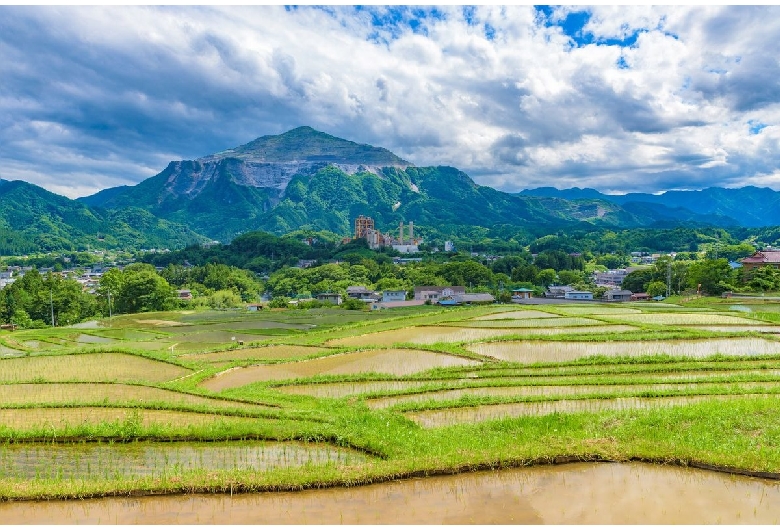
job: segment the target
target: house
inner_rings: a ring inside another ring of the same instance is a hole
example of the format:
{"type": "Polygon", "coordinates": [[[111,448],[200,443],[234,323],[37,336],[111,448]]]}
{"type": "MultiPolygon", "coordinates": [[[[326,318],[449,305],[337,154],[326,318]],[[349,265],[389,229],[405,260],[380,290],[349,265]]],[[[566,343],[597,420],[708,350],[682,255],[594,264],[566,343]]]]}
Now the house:
{"type": "Polygon", "coordinates": [[[418,286],[414,288],[414,300],[430,300],[433,304],[443,297],[449,297],[455,295],[460,295],[465,294],[465,286],[459,286],[443,287],[441,286],[418,286]]]}
{"type": "Polygon", "coordinates": [[[631,295],[630,300],[633,301],[646,301],[650,299],[650,296],[646,293],[635,293],[631,295]]]}
{"type": "Polygon", "coordinates": [[[346,293],[348,297],[363,301],[375,301],[379,298],[375,292],[368,289],[364,286],[350,286],[346,288],[346,293]]]}
{"type": "Polygon", "coordinates": [[[261,304],[256,303],[252,304],[248,304],[247,306],[247,310],[255,312],[263,309],[263,305],[261,304]]]}
{"type": "Polygon", "coordinates": [[[532,297],[533,290],[526,288],[520,288],[518,289],[512,289],[512,293],[511,300],[514,303],[518,303],[522,300],[529,299],[532,297]]]}
{"type": "Polygon", "coordinates": [[[299,259],[297,263],[297,267],[300,268],[308,268],[313,266],[316,262],[316,260],[307,260],[299,259]]]}
{"type": "Polygon", "coordinates": [[[605,301],[630,301],[631,297],[633,293],[628,290],[612,290],[606,292],[603,297],[605,301]]]}
{"type": "Polygon", "coordinates": [[[334,293],[322,293],[317,295],[317,300],[321,302],[327,302],[336,305],[340,305],[342,302],[342,298],[340,294],[334,293]]]}
{"type": "Polygon", "coordinates": [[[593,300],[593,293],[589,291],[579,291],[573,290],[565,293],[564,298],[568,300],[593,300]]]}
{"type": "Polygon", "coordinates": [[[406,290],[384,290],[382,296],[382,302],[387,302],[406,301],[406,290]]]}
{"type": "Polygon", "coordinates": [[[183,290],[177,290],[175,291],[176,295],[179,300],[192,300],[193,298],[191,291],[186,289],[181,289],[183,290]]]}
{"type": "Polygon", "coordinates": [[[780,251],[770,250],[756,251],[753,255],[740,260],[745,271],[749,271],[758,268],[768,266],[772,266],[776,268],[780,268],[780,251]]]}

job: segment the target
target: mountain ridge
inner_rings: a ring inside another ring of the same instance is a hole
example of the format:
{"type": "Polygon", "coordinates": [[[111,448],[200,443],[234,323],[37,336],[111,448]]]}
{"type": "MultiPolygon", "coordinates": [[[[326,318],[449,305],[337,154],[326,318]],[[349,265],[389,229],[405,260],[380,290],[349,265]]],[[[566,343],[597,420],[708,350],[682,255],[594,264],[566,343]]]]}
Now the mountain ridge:
{"type": "Polygon", "coordinates": [[[353,219],[361,214],[373,217],[380,229],[411,219],[418,225],[443,225],[448,231],[460,226],[491,226],[498,224],[537,230],[565,228],[583,223],[613,227],[668,226],[677,223],[726,226],[736,223],[735,219],[717,212],[700,215],[681,206],[668,207],[643,205],[625,208],[593,190],[582,192],[587,196],[576,200],[547,196],[539,197],[505,193],[476,183],[462,171],[447,166],[417,167],[383,148],[352,142],[306,127],[299,127],[278,135],[262,136],[245,144],[194,160],[172,161],[162,172],[131,187],[105,190],[79,200],[89,205],[110,209],[133,207],[146,209],[156,216],[189,226],[194,231],[225,242],[246,231],[263,230],[278,234],[299,229],[328,230],[344,234],[351,233],[353,219]]]}

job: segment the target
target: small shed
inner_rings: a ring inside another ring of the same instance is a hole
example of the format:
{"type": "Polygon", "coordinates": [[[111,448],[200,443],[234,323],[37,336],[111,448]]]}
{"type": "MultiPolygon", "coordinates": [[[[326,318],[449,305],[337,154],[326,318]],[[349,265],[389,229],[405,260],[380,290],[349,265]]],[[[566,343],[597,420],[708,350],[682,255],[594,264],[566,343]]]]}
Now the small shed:
{"type": "Polygon", "coordinates": [[[331,303],[335,305],[340,305],[342,302],[342,298],[340,294],[336,293],[322,293],[317,295],[317,300],[321,302],[327,302],[331,303]]]}
{"type": "Polygon", "coordinates": [[[604,299],[608,301],[630,301],[633,293],[628,290],[613,290],[607,291],[604,295],[604,299]]]}
{"type": "Polygon", "coordinates": [[[532,297],[533,289],[525,288],[521,288],[517,289],[512,289],[512,295],[511,300],[514,302],[526,299],[530,299],[532,297]]]}

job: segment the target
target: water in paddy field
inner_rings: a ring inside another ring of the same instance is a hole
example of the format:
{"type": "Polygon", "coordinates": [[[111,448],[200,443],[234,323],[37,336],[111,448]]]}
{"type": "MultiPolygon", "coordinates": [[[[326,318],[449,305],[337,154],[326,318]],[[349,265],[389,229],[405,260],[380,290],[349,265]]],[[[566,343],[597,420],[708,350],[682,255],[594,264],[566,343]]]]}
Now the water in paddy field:
{"type": "Polygon", "coordinates": [[[284,493],[188,495],[112,498],[72,501],[10,502],[0,503],[0,516],[5,524],[390,524],[777,524],[780,519],[780,483],[776,482],[694,469],[634,463],[625,464],[581,463],[402,480],[366,486],[284,493]]]}

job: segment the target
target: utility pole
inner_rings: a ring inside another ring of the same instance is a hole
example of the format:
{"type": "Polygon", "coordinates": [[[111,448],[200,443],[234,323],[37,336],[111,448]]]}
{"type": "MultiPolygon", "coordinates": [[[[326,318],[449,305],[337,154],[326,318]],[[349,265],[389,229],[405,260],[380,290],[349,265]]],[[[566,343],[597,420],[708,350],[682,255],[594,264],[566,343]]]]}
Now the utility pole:
{"type": "Polygon", "coordinates": [[[667,263],[667,284],[666,295],[667,299],[670,295],[671,275],[671,274],[671,257],[667,263]]]}
{"type": "Polygon", "coordinates": [[[110,286],[108,289],[108,299],[109,319],[111,323],[112,314],[111,301],[110,286]]]}
{"type": "Polygon", "coordinates": [[[53,301],[53,292],[51,288],[50,291],[50,300],[51,320],[51,324],[53,328],[55,326],[54,321],[53,301]]]}

